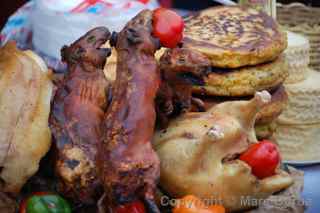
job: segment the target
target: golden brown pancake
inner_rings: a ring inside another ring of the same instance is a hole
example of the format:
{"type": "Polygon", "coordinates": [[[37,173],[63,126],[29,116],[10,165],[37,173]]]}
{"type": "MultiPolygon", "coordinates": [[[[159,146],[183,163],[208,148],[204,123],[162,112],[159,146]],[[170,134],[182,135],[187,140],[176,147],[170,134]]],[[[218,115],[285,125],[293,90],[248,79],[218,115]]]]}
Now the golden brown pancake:
{"type": "Polygon", "coordinates": [[[282,54],[279,58],[274,61],[260,65],[253,66],[235,69],[226,69],[212,68],[211,72],[206,73],[200,77],[198,77],[193,85],[193,92],[198,94],[212,96],[221,96],[238,97],[249,96],[253,95],[257,91],[268,90],[272,89],[276,87],[284,82],[288,75],[288,67],[286,62],[282,54]]]}
{"type": "Polygon", "coordinates": [[[185,24],[185,29],[183,43],[183,47],[194,49],[206,55],[210,60],[213,67],[226,68],[237,68],[250,65],[255,65],[271,61],[280,55],[284,51],[287,46],[287,39],[285,34],[280,30],[278,25],[274,19],[263,12],[259,12],[253,9],[243,8],[235,6],[223,6],[219,7],[210,8],[199,13],[199,14],[186,19],[185,24]]]}

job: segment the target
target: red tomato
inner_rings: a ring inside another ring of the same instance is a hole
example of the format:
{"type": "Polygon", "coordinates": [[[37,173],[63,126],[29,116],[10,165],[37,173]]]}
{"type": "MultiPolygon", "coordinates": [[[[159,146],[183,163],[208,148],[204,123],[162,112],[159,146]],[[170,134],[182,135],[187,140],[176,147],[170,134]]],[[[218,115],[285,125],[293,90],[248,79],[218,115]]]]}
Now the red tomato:
{"type": "Polygon", "coordinates": [[[249,165],[250,165],[252,169],[252,173],[260,179],[266,178],[271,176],[275,174],[275,171],[280,161],[280,155],[276,146],[276,145],[269,141],[265,140],[264,140],[259,143],[252,145],[246,152],[241,155],[239,159],[245,162],[249,165]]]}
{"type": "Polygon", "coordinates": [[[145,213],[145,209],[144,204],[140,201],[137,201],[130,203],[126,205],[120,206],[116,208],[115,213],[145,213]]]}
{"type": "Polygon", "coordinates": [[[153,32],[154,36],[158,38],[163,46],[165,47],[172,48],[176,47],[181,41],[183,37],[183,33],[184,25],[183,19],[178,14],[171,10],[163,8],[159,8],[154,11],[153,16],[153,32]]]}

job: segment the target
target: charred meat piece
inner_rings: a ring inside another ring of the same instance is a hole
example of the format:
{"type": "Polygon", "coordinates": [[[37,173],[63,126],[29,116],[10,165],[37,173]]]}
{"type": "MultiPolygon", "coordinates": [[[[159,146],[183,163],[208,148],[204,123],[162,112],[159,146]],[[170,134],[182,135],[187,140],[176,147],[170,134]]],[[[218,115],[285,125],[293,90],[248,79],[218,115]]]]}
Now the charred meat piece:
{"type": "Polygon", "coordinates": [[[115,208],[122,205],[139,200],[145,202],[147,208],[151,206],[155,208],[154,201],[154,192],[160,175],[159,160],[151,145],[151,141],[153,136],[156,116],[154,100],[160,84],[160,75],[154,55],[154,54],[160,43],[152,36],[152,11],[144,10],[131,20],[112,42],[117,51],[117,70],[116,79],[112,94],[113,94],[112,101],[105,116],[103,126],[103,140],[98,149],[98,166],[105,190],[105,203],[110,208],[115,208]]]}
{"type": "Polygon", "coordinates": [[[210,70],[210,62],[208,58],[200,53],[196,52],[196,51],[184,48],[168,49],[161,58],[160,61],[160,66],[162,77],[162,81],[160,89],[157,95],[156,103],[157,107],[157,115],[161,126],[165,127],[168,122],[168,118],[190,110],[192,102],[202,110],[203,106],[200,100],[192,97],[192,84],[201,85],[205,82],[202,81],[203,75],[207,75],[210,70]]]}
{"type": "Polygon", "coordinates": [[[55,165],[56,174],[59,178],[59,191],[76,202],[91,203],[98,199],[101,194],[101,185],[96,170],[95,161],[97,145],[101,138],[100,132],[101,124],[107,105],[107,96],[106,92],[110,85],[104,76],[103,69],[106,59],[110,54],[110,49],[99,48],[112,36],[106,28],[101,27],[92,30],[71,45],[63,47],[62,51],[62,60],[68,64],[68,72],[59,86],[53,101],[52,111],[50,117],[50,125],[53,135],[56,154],[55,165]]]}

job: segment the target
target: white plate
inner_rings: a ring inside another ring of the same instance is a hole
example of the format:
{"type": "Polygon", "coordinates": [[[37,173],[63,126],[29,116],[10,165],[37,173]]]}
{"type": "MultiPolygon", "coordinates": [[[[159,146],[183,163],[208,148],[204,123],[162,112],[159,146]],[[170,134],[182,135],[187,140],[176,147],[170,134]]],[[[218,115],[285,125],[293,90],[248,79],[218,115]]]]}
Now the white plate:
{"type": "Polygon", "coordinates": [[[320,164],[320,160],[316,161],[284,161],[282,162],[290,165],[299,166],[308,166],[318,164],[320,164]]]}

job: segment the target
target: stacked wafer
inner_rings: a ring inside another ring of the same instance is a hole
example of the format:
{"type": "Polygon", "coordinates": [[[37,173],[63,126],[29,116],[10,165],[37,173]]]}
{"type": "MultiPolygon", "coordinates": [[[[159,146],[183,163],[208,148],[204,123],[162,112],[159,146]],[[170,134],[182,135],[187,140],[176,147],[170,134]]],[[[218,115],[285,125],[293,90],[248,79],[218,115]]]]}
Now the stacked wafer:
{"type": "Polygon", "coordinates": [[[302,36],[294,33],[288,32],[288,47],[285,54],[290,67],[289,72],[289,77],[285,83],[285,87],[289,97],[288,104],[282,114],[277,121],[278,125],[278,129],[275,135],[285,160],[292,161],[316,161],[320,160],[320,146],[319,142],[320,138],[320,73],[310,69],[308,66],[310,60],[309,55],[310,46],[308,40],[302,36]]]}
{"type": "Polygon", "coordinates": [[[288,75],[288,69],[283,52],[287,46],[286,34],[280,30],[279,26],[273,18],[262,12],[247,8],[235,7],[216,7],[205,10],[194,16],[187,19],[185,23],[185,31],[183,44],[183,48],[187,48],[201,53],[209,59],[211,64],[211,70],[200,76],[194,76],[193,85],[193,92],[199,96],[206,102],[206,106],[212,106],[213,104],[228,100],[243,100],[251,98],[256,91],[268,90],[273,95],[271,104],[266,107],[259,115],[256,123],[257,135],[259,139],[263,139],[271,137],[275,129],[275,120],[281,113],[287,101],[287,96],[282,85],[288,75]]]}

